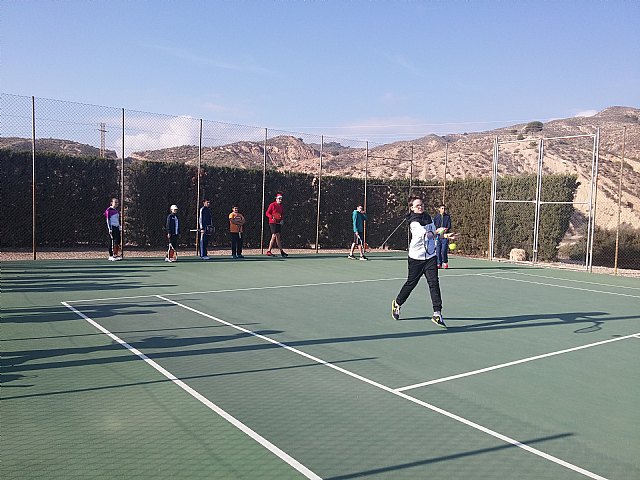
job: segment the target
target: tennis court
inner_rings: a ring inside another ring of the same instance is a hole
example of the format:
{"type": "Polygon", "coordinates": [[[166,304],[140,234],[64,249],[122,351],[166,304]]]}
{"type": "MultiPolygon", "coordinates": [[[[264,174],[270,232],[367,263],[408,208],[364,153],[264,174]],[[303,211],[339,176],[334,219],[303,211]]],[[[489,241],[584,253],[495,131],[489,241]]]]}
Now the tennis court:
{"type": "Polygon", "coordinates": [[[419,286],[405,304],[399,322],[390,319],[390,304],[406,278],[406,253],[373,252],[369,262],[349,261],[342,255],[299,254],[286,259],[259,257],[236,260],[218,257],[208,262],[182,256],[174,265],[155,259],[2,262],[2,388],[2,477],[6,479],[192,478],[249,479],[323,478],[495,479],[625,479],[640,478],[640,381],[640,280],[453,257],[450,269],[440,273],[447,331],[432,324],[426,282],[419,286]]]}

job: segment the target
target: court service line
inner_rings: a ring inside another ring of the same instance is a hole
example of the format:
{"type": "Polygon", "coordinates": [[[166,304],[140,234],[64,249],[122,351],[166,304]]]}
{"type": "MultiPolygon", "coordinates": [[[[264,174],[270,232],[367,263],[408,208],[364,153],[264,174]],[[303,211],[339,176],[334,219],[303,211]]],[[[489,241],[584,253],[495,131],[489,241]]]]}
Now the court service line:
{"type": "MultiPolygon", "coordinates": [[[[392,278],[369,279],[327,282],[270,286],[254,287],[249,287],[230,289],[170,293],[162,294],[165,296],[183,296],[201,294],[230,293],[235,292],[252,291],[278,289],[295,288],[352,284],[376,282],[391,281],[406,280],[406,277],[396,277],[392,278]]],[[[65,301],[69,304],[104,301],[123,300],[128,300],[157,297],[156,293],[147,295],[130,296],[114,297],[109,297],[89,299],[71,300],[65,301]]],[[[484,275],[480,273],[473,273],[469,274],[451,274],[441,277],[441,279],[448,277],[475,276],[484,275]]]]}
{"type": "Polygon", "coordinates": [[[593,347],[634,337],[638,338],[640,332],[637,333],[615,338],[575,347],[534,356],[522,359],[484,368],[455,375],[432,380],[402,387],[394,389],[400,392],[444,382],[456,379],[462,378],[516,365],[571,352],[593,347]]]}
{"type": "Polygon", "coordinates": [[[157,363],[138,350],[127,343],[95,321],[90,318],[66,302],[61,302],[63,305],[71,310],[102,332],[137,356],[169,380],[200,402],[267,449],[301,473],[307,478],[315,480],[322,480],[319,476],[246,425],[241,422],[191,387],[176,377],[157,363]]]}
{"type": "Polygon", "coordinates": [[[161,299],[187,310],[261,339],[342,373],[375,387],[445,416],[531,453],[571,470],[596,480],[607,480],[606,478],[537,449],[505,435],[490,429],[458,415],[416,398],[353,372],[273,339],[267,336],[257,333],[196,309],[159,295],[156,296],[161,299]]]}
{"type": "Polygon", "coordinates": [[[541,282],[509,278],[485,273],[481,273],[480,276],[491,278],[500,279],[508,281],[526,283],[554,287],[558,288],[575,290],[611,295],[627,297],[640,299],[640,295],[634,295],[616,292],[610,292],[599,290],[590,289],[565,285],[560,285],[541,282]]]}
{"type": "Polygon", "coordinates": [[[528,273],[520,272],[514,272],[508,272],[511,274],[535,277],[556,280],[587,284],[595,285],[600,286],[605,286],[613,288],[625,289],[636,290],[640,290],[640,287],[635,287],[619,285],[614,285],[603,283],[572,279],[555,277],[528,273]]]}

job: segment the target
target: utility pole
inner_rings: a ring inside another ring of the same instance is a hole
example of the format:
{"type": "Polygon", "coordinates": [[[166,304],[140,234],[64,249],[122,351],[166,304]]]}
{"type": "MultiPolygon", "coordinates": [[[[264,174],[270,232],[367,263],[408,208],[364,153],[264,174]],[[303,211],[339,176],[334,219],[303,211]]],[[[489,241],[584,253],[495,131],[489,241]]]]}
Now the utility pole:
{"type": "Polygon", "coordinates": [[[100,158],[105,158],[105,135],[107,131],[106,129],[106,125],[103,121],[99,124],[100,140],[100,158]]]}

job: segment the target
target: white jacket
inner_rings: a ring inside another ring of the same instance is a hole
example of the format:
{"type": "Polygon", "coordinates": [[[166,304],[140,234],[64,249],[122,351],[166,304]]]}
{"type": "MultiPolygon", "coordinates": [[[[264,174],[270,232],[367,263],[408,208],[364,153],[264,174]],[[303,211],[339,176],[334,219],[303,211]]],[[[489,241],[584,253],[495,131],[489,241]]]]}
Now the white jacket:
{"type": "Polygon", "coordinates": [[[426,260],[436,255],[436,237],[435,232],[436,228],[433,222],[423,226],[417,221],[412,221],[410,224],[411,239],[408,254],[410,258],[418,260],[426,260]]]}

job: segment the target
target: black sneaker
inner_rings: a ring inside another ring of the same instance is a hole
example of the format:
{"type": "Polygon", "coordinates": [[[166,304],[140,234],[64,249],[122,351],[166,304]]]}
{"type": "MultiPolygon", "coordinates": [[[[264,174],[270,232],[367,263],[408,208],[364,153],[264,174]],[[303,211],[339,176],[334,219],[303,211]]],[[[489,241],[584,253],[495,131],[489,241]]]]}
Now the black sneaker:
{"type": "Polygon", "coordinates": [[[359,260],[363,261],[367,261],[369,259],[365,256],[363,255],[361,256],[360,256],[359,260]]]}
{"type": "Polygon", "coordinates": [[[440,312],[435,312],[432,317],[432,322],[438,326],[442,328],[447,328],[446,325],[443,320],[442,316],[440,312]]]}
{"type": "Polygon", "coordinates": [[[284,257],[288,257],[289,255],[283,251],[281,251],[281,256],[284,257]]]}
{"type": "Polygon", "coordinates": [[[391,315],[394,320],[399,320],[400,316],[400,310],[401,306],[396,303],[395,298],[392,302],[391,309],[391,315]]]}

